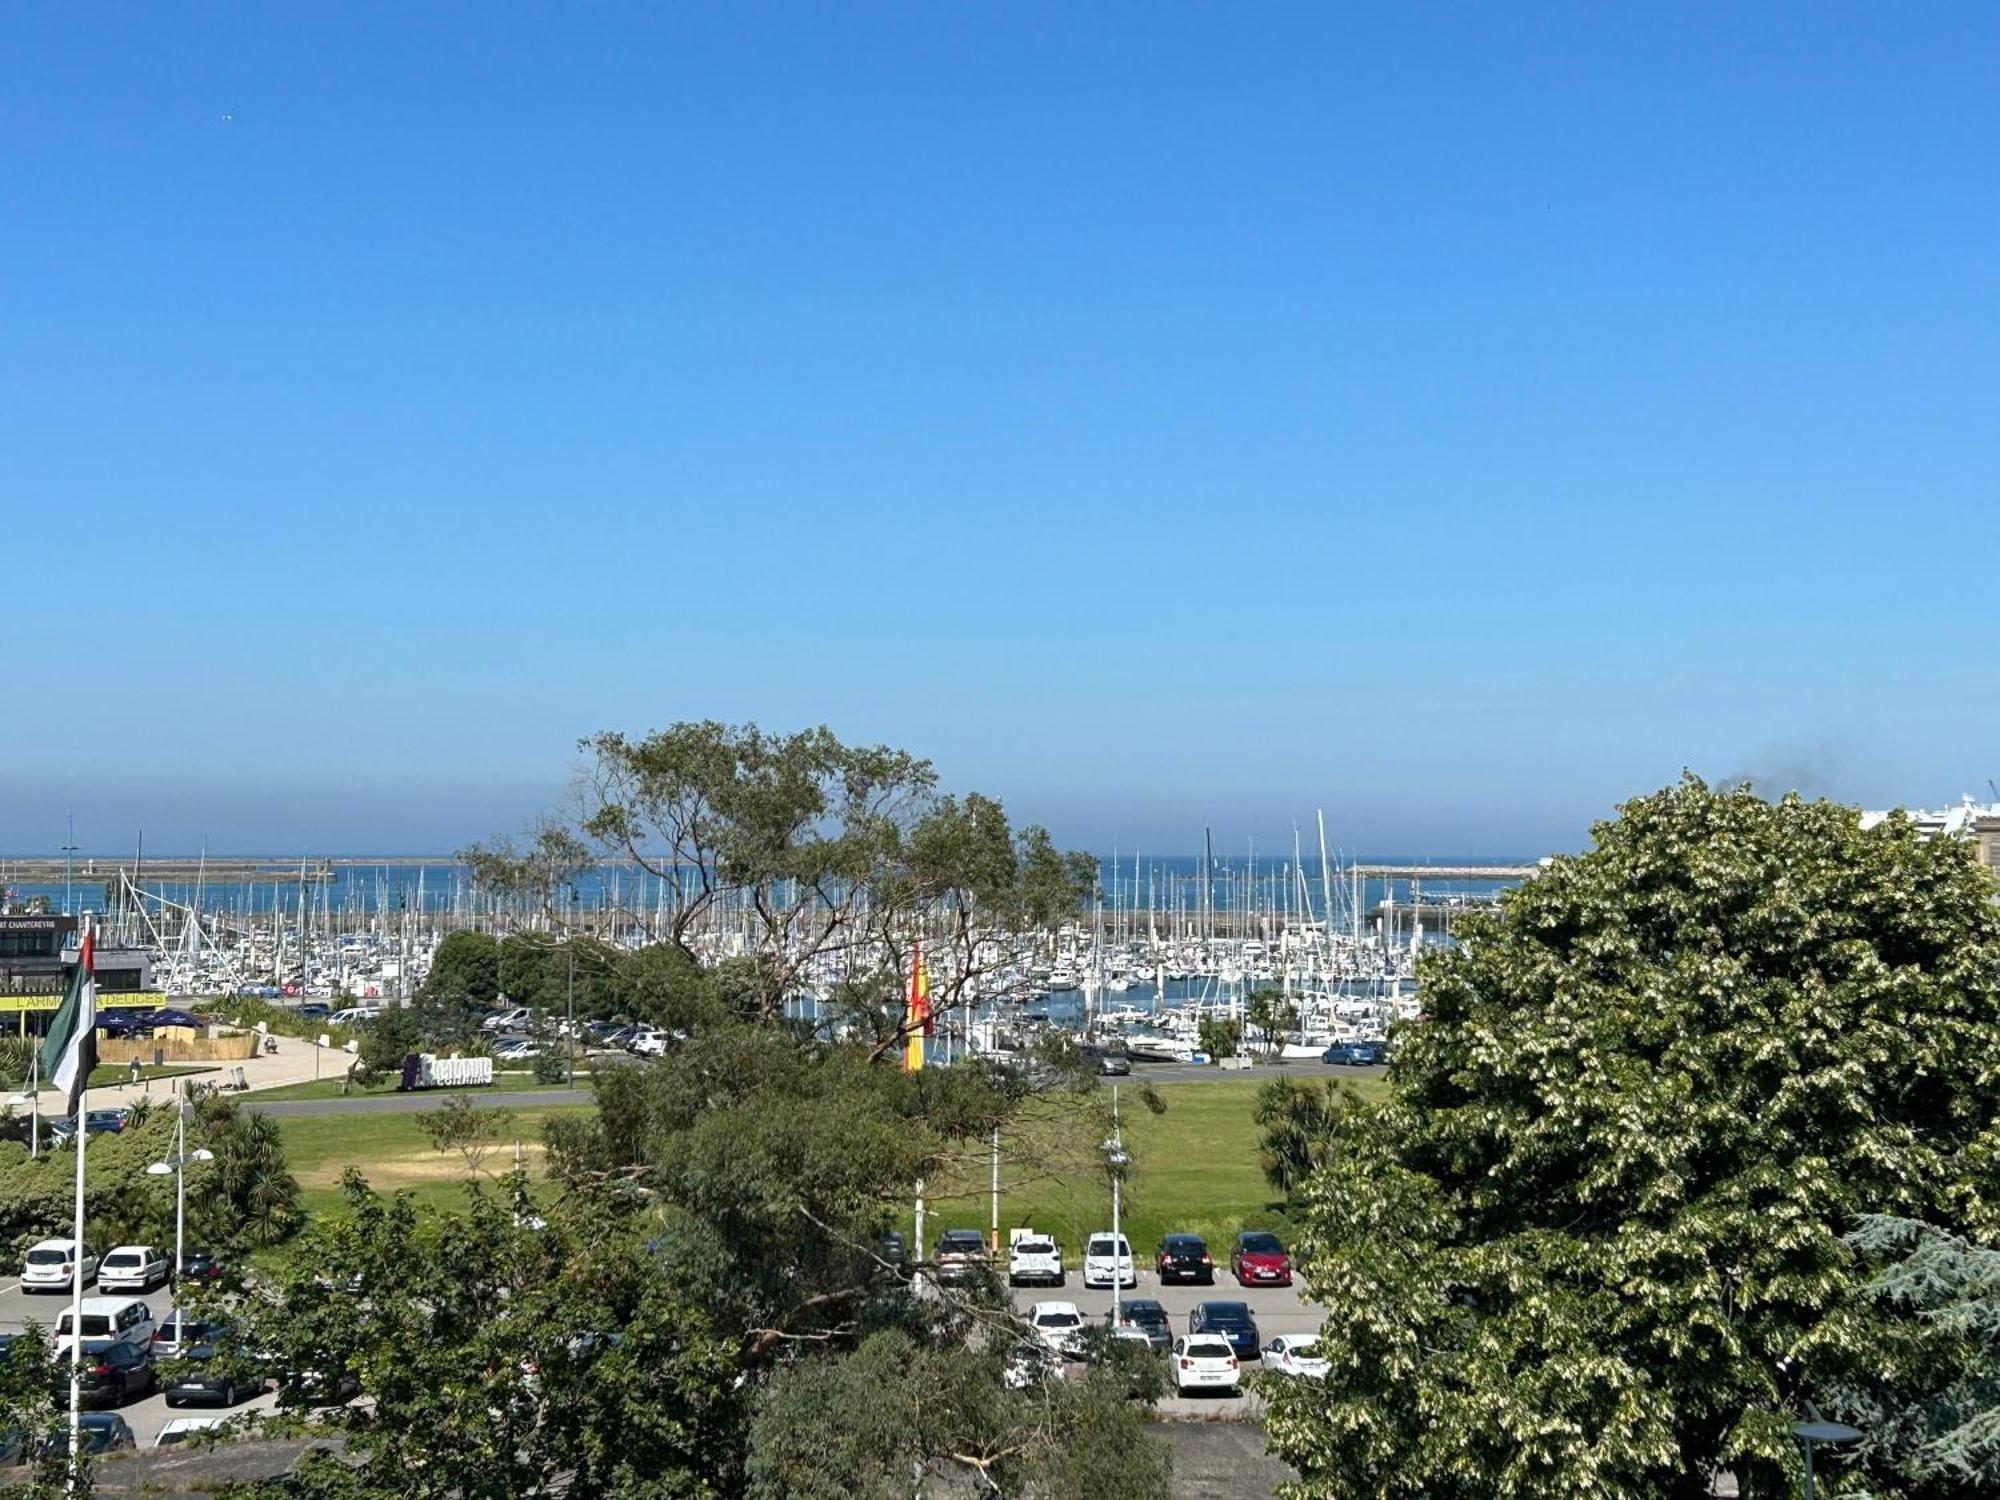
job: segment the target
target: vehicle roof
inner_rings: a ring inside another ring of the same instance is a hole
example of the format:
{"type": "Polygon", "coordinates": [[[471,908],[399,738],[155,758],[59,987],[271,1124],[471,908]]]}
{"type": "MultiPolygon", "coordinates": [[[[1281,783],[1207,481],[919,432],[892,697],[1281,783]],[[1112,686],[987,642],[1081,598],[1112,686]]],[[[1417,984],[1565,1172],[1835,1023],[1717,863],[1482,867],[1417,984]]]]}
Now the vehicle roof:
{"type": "Polygon", "coordinates": [[[1143,1298],[1129,1297],[1122,1299],[1122,1310],[1128,1313],[1135,1311],[1165,1311],[1164,1306],[1159,1300],[1151,1298],[1143,1298]]]}
{"type": "Polygon", "coordinates": [[[160,1254],[154,1247],[144,1244],[129,1244],[115,1247],[107,1252],[107,1256],[134,1253],[150,1256],[160,1254]]]}
{"type": "Polygon", "coordinates": [[[68,1249],[77,1242],[65,1237],[51,1238],[41,1240],[30,1246],[30,1250],[53,1249],[68,1249]]]}
{"type": "MultiPolygon", "coordinates": [[[[145,1306],[142,1299],[130,1294],[95,1296],[82,1298],[80,1304],[82,1311],[87,1314],[94,1313],[102,1314],[122,1310],[135,1304],[145,1306]]],[[[71,1309],[63,1308],[62,1313],[67,1314],[71,1309]]]]}

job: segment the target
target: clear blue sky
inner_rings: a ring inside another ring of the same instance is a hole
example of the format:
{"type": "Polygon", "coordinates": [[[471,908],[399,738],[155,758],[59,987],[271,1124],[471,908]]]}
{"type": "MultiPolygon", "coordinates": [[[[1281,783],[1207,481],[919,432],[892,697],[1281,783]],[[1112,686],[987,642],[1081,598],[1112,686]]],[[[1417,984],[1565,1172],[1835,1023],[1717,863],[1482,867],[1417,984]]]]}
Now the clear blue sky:
{"type": "Polygon", "coordinates": [[[1076,843],[1167,850],[1273,844],[1322,805],[1344,848],[1420,851],[1573,848],[1617,799],[1696,770],[1774,775],[1853,799],[1939,802],[2000,774],[1994,549],[2000,542],[2000,17],[1989,5],[435,6],[13,6],[0,21],[0,494],[10,658],[0,851],[51,851],[73,804],[85,847],[242,850],[434,850],[511,829],[559,795],[582,733],[710,716],[899,743],[1076,843]]]}

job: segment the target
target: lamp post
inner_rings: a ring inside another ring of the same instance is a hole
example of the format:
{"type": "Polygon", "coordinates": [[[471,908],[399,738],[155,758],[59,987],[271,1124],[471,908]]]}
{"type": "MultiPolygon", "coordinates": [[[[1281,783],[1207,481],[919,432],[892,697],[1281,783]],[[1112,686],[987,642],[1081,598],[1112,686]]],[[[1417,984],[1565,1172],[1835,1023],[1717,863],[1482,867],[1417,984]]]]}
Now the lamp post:
{"type": "Polygon", "coordinates": [[[569,889],[570,918],[566,946],[567,958],[566,1030],[567,1088],[574,1089],[575,1034],[574,1011],[574,980],[575,974],[574,947],[578,902],[578,894],[573,883],[569,889]]]}
{"type": "Polygon", "coordinates": [[[179,1277],[182,1273],[185,1259],[184,1233],[185,1211],[185,1168],[188,1164],[213,1161],[214,1154],[203,1147],[190,1152],[185,1151],[185,1100],[178,1106],[175,1145],[176,1154],[168,1160],[155,1162],[146,1168],[147,1174],[157,1176],[173,1175],[176,1179],[176,1221],[173,1275],[177,1304],[179,1297],[179,1277]]]}
{"type": "Polygon", "coordinates": [[[1123,1243],[1121,1223],[1121,1190],[1123,1170],[1130,1164],[1130,1158],[1123,1148],[1118,1108],[1118,1085],[1112,1084],[1113,1135],[1100,1146],[1111,1177],[1112,1209],[1112,1294],[1111,1325],[1114,1330],[1119,1326],[1121,1307],[1122,1270],[1120,1264],[1120,1247],[1123,1243]]]}
{"type": "Polygon", "coordinates": [[[1792,1431],[1801,1441],[1804,1452],[1804,1500],[1815,1500],[1815,1483],[1813,1460],[1814,1444],[1844,1445],[1857,1441],[1864,1435],[1861,1430],[1845,1424],[1823,1421],[1801,1421],[1792,1424],[1792,1431]]]}
{"type": "Polygon", "coordinates": [[[64,915],[73,915],[72,879],[73,857],[78,848],[74,843],[74,827],[73,812],[66,815],[66,842],[62,850],[65,855],[65,886],[64,915]]]}

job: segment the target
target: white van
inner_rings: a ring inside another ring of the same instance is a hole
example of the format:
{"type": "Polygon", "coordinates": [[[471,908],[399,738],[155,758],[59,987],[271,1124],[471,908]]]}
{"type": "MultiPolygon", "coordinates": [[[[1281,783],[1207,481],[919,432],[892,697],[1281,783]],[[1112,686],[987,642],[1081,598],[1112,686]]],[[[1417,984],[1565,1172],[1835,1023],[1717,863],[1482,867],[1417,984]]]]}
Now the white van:
{"type": "MultiPolygon", "coordinates": [[[[121,1341],[143,1348],[150,1347],[157,1324],[149,1305],[138,1299],[100,1296],[81,1299],[81,1328],[86,1347],[98,1341],[121,1341]]],[[[72,1309],[64,1308],[56,1322],[54,1347],[58,1353],[66,1352],[72,1331],[72,1309]]]]}

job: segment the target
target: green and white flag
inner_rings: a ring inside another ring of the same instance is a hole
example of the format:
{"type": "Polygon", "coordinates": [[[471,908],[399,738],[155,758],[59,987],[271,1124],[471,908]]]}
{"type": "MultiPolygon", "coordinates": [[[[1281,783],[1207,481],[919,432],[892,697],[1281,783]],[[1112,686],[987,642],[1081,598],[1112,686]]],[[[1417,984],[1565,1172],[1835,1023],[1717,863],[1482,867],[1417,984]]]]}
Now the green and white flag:
{"type": "Polygon", "coordinates": [[[64,998],[53,1018],[40,1057],[40,1073],[65,1094],[67,1115],[76,1115],[84,1088],[96,1060],[96,992],[94,975],[93,934],[86,933],[64,998]]]}

